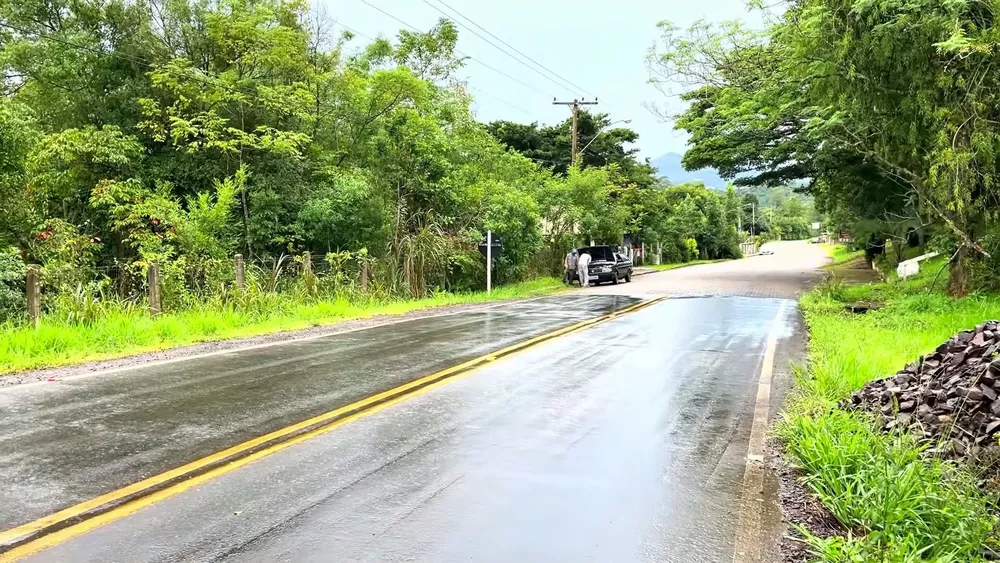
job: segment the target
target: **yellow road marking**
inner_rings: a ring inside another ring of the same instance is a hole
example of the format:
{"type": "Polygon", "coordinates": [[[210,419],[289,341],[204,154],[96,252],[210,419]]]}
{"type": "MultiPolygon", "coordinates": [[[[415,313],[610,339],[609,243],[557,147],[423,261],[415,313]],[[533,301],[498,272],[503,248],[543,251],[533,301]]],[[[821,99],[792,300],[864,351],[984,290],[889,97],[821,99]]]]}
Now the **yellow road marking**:
{"type": "Polygon", "coordinates": [[[14,545],[0,554],[0,563],[11,562],[54,546],[108,523],[118,520],[143,508],[155,504],[257,460],[376,412],[447,383],[460,376],[467,375],[495,360],[555,338],[593,326],[662,301],[665,297],[657,297],[636,304],[616,312],[590,319],[541,335],[421,378],[400,386],[234,446],[171,470],[78,504],[37,520],[0,533],[0,547],[14,545]]]}

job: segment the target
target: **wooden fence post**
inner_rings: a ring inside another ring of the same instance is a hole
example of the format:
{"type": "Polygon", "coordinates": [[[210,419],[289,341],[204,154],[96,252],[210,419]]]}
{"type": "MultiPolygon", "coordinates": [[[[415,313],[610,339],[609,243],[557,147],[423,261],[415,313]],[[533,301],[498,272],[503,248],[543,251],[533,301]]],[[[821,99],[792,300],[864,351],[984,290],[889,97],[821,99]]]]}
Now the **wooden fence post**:
{"type": "Polygon", "coordinates": [[[234,258],[236,285],[239,291],[241,292],[245,291],[246,286],[245,277],[245,266],[244,259],[242,254],[236,254],[234,258]]]}
{"type": "Polygon", "coordinates": [[[159,315],[162,311],[160,276],[158,265],[155,263],[150,263],[148,270],[148,290],[150,313],[155,316],[159,315]]]}
{"type": "Polygon", "coordinates": [[[360,284],[362,291],[367,292],[369,284],[369,265],[367,262],[362,265],[360,275],[360,284]]]}
{"type": "Polygon", "coordinates": [[[40,323],[41,307],[40,280],[40,266],[34,264],[27,266],[26,287],[28,314],[33,326],[37,329],[40,323]]]}

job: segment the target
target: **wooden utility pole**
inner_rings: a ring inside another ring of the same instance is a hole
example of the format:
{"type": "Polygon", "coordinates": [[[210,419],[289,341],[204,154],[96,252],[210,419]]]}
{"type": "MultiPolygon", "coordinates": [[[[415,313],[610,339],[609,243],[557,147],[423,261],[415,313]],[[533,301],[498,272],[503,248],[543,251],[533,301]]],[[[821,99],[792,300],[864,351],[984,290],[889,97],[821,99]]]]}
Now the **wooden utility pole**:
{"type": "Polygon", "coordinates": [[[26,285],[28,313],[33,326],[37,329],[40,323],[41,307],[40,278],[41,266],[32,264],[28,266],[27,270],[26,285]]]}
{"type": "Polygon", "coordinates": [[[162,311],[162,302],[160,280],[160,272],[157,264],[154,262],[149,264],[147,276],[149,305],[150,311],[153,316],[159,315],[162,311]]]}
{"type": "Polygon", "coordinates": [[[236,254],[234,257],[234,261],[236,285],[239,291],[242,292],[246,290],[245,273],[245,266],[244,259],[242,254],[236,254]]]}
{"type": "Polygon", "coordinates": [[[554,99],[552,105],[566,105],[571,106],[572,116],[572,129],[571,152],[571,165],[577,163],[579,136],[578,114],[581,105],[598,105],[596,97],[594,101],[585,101],[585,99],[561,102],[554,99]]]}

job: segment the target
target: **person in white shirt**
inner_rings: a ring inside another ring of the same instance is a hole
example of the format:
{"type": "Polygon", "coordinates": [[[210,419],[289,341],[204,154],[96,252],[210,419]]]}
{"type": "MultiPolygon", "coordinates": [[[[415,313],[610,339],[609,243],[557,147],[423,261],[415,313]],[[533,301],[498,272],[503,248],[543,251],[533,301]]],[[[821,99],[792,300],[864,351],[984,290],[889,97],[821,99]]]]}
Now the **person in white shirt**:
{"type": "Polygon", "coordinates": [[[582,288],[589,286],[589,265],[591,261],[591,256],[585,252],[580,254],[577,263],[577,267],[578,277],[582,288]]]}

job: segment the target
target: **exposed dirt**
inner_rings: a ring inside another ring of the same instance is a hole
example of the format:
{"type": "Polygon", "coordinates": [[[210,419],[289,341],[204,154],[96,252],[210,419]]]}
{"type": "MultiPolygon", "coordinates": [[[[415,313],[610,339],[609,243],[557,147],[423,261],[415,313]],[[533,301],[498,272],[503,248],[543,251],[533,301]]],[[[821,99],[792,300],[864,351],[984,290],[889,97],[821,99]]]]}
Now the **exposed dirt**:
{"type": "Polygon", "coordinates": [[[856,302],[847,304],[843,307],[847,311],[856,314],[865,314],[871,311],[877,310],[883,307],[885,304],[878,302],[856,302]]]}
{"type": "Polygon", "coordinates": [[[332,323],[299,330],[278,332],[249,337],[207,342],[128,356],[116,359],[91,362],[62,367],[47,368],[3,375],[0,373],[0,387],[36,382],[118,368],[125,368],[142,364],[188,357],[196,355],[251,346],[256,346],[302,338],[341,333],[387,324],[422,318],[489,308],[511,303],[512,300],[497,302],[449,305],[413,311],[407,313],[375,316],[332,323]]]}
{"type": "Polygon", "coordinates": [[[841,264],[828,266],[828,269],[833,277],[847,284],[857,284],[876,283],[881,281],[879,273],[870,266],[863,256],[841,264]]]}
{"type": "Polygon", "coordinates": [[[783,563],[805,563],[813,559],[810,549],[795,526],[800,525],[817,537],[825,538],[846,534],[846,530],[837,520],[808,489],[801,480],[801,472],[790,465],[783,454],[783,444],[773,437],[767,443],[768,459],[772,469],[779,476],[779,499],[784,520],[788,527],[785,535],[781,538],[780,549],[783,563]]]}

